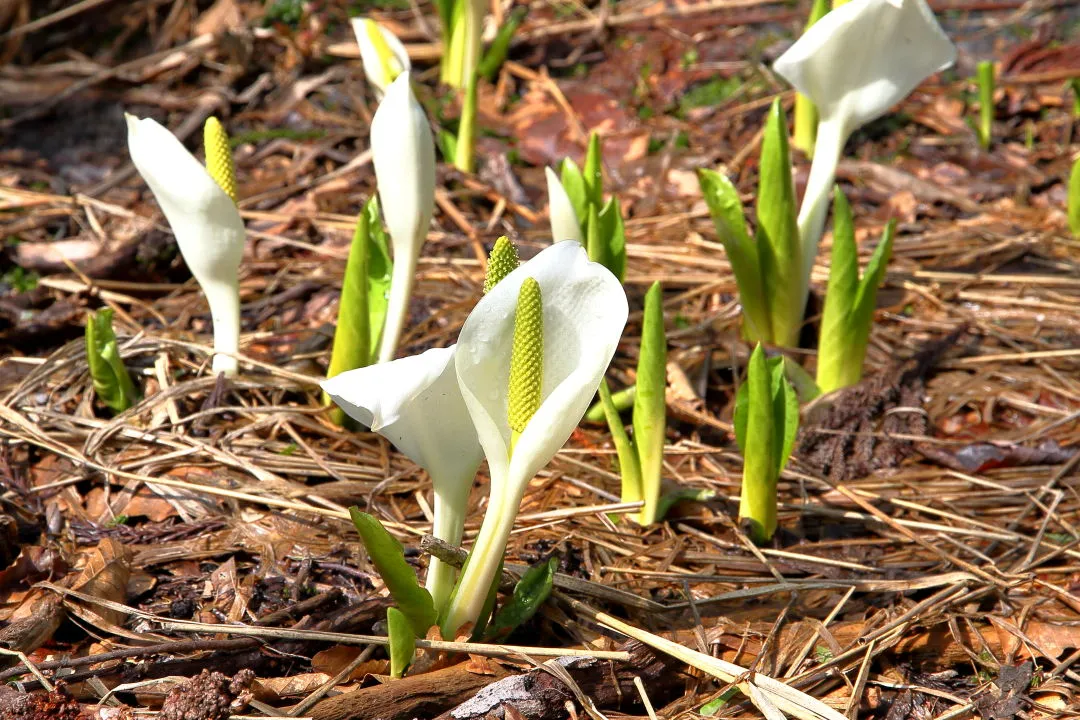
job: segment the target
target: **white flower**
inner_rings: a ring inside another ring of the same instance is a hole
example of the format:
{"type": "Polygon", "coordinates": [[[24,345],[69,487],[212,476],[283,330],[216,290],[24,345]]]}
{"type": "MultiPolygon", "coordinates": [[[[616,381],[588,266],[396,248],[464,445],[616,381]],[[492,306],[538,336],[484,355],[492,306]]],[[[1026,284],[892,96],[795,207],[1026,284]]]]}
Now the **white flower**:
{"type": "Polygon", "coordinates": [[[584,244],[581,227],[570,199],[558,176],[551,168],[547,167],[545,171],[547,182],[549,209],[549,217],[553,242],[559,242],[565,240],[574,240],[580,243],[584,244]]]}
{"type": "Polygon", "coordinates": [[[411,70],[411,64],[406,48],[392,32],[371,19],[365,18],[352,18],[351,23],[360,51],[361,58],[367,79],[375,89],[378,96],[382,96],[388,87],[398,75],[411,70]],[[381,57],[382,50],[372,34],[378,33],[390,55],[381,57]]]}
{"type": "Polygon", "coordinates": [[[812,268],[823,227],[839,158],[850,133],[884,114],[930,76],[954,63],[957,52],[924,0],[854,0],[831,11],[806,31],[800,39],[774,63],[774,69],[817,106],[820,116],[815,153],[798,220],[807,279],[812,268]]]}
{"type": "Polygon", "coordinates": [[[236,372],[240,317],[238,271],[244,250],[245,228],[236,206],[200,163],[171,132],[152,119],[139,119],[127,113],[129,153],[135,166],[151,190],[174,233],[184,260],[207,298],[213,322],[215,350],[223,354],[214,355],[213,370],[231,375],[236,372]]]}
{"type": "Polygon", "coordinates": [[[380,201],[385,221],[392,241],[394,265],[386,318],[378,358],[380,363],[393,359],[406,316],[418,259],[434,211],[435,161],[434,141],[427,118],[412,92],[409,72],[403,72],[389,87],[373,118],[371,125],[371,145],[380,201]]]}
{"type": "Polygon", "coordinates": [[[526,487],[537,471],[547,464],[568,439],[591,402],[614,353],[629,313],[626,297],[620,282],[604,266],[589,261],[586,251],[577,242],[557,242],[504,278],[478,303],[461,329],[455,361],[461,392],[488,462],[491,479],[489,505],[469,562],[447,611],[442,633],[449,638],[465,623],[476,621],[496,573],[526,487]],[[512,431],[508,419],[508,396],[511,356],[519,292],[525,278],[532,278],[539,284],[542,300],[543,326],[542,388],[539,407],[517,439],[510,453],[512,431]]]}
{"type": "MultiPolygon", "coordinates": [[[[400,451],[430,475],[435,495],[433,535],[453,545],[460,545],[469,495],[483,453],[459,388],[454,361],[455,347],[430,349],[421,354],[345,372],[322,382],[322,388],[350,417],[386,438],[400,451]]],[[[434,558],[429,567],[426,583],[437,608],[441,608],[452,590],[456,571],[434,558]]]]}

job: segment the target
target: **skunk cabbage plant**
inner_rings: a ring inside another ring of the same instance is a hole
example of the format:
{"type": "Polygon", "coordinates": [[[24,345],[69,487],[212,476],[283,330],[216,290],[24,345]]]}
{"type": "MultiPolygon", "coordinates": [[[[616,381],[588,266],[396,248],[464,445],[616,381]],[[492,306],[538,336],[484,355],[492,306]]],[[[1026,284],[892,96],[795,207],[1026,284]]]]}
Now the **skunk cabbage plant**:
{"type": "MultiPolygon", "coordinates": [[[[444,637],[454,637],[462,626],[480,621],[527,485],[537,471],[549,462],[573,432],[593,397],[615,351],[628,315],[626,296],[618,280],[605,267],[590,261],[584,249],[576,242],[557,242],[509,274],[481,299],[464,324],[458,340],[455,364],[461,393],[487,460],[491,479],[489,503],[479,534],[441,623],[444,637]]],[[[431,416],[427,421],[434,424],[468,422],[459,417],[431,416]]]]}
{"type": "Polygon", "coordinates": [[[807,30],[801,38],[773,64],[774,70],[815,103],[820,115],[814,157],[798,219],[804,267],[801,292],[804,306],[811,273],[824,223],[837,165],[846,141],[856,129],[883,115],[929,76],[953,64],[957,52],[924,0],[854,0],[835,8],[807,30]]]}
{"type": "Polygon", "coordinates": [[[236,192],[228,141],[215,118],[207,121],[206,144],[209,173],[172,133],[151,118],[140,119],[127,113],[128,145],[132,161],[152,192],[175,235],[181,254],[207,299],[213,324],[215,354],[212,371],[231,375],[236,373],[240,326],[240,312],[238,272],[244,249],[245,229],[234,199],[236,192]]]}
{"type": "Polygon", "coordinates": [[[408,311],[408,304],[415,278],[417,262],[434,211],[435,165],[434,141],[428,121],[410,86],[410,72],[403,72],[389,87],[372,120],[371,129],[372,156],[382,210],[393,248],[393,270],[385,324],[378,355],[379,363],[393,359],[408,311]]]}

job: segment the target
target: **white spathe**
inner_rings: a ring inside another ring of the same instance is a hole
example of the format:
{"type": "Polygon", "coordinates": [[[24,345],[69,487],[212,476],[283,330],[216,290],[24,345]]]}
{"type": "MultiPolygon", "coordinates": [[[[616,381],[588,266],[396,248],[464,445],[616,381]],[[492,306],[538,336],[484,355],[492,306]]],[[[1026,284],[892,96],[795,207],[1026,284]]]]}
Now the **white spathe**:
{"type": "MultiPolygon", "coordinates": [[[[386,438],[400,451],[430,475],[435,495],[433,535],[453,545],[460,545],[470,491],[482,456],[480,444],[460,391],[454,362],[455,346],[427,350],[421,354],[348,371],[322,382],[321,387],[350,417],[386,438]]],[[[451,591],[456,574],[452,567],[433,559],[429,568],[426,583],[437,608],[441,608],[451,591]]]]}
{"type": "Polygon", "coordinates": [[[406,48],[394,33],[369,18],[352,18],[351,23],[359,48],[365,76],[381,98],[395,78],[388,76],[383,60],[379,55],[379,51],[371,36],[372,31],[380,33],[392,55],[388,60],[395,75],[411,70],[411,63],[406,48]]]}
{"type": "Polygon", "coordinates": [[[491,481],[489,504],[470,559],[452,599],[443,626],[444,637],[451,637],[467,622],[476,622],[498,568],[524,492],[535,473],[549,462],[568,439],[591,402],[616,349],[628,316],[627,298],[619,280],[603,265],[589,261],[586,251],[578,242],[566,241],[553,244],[499,282],[475,307],[460,332],[455,361],[461,392],[488,462],[491,481]],[[527,276],[536,280],[540,287],[543,307],[543,380],[540,406],[516,441],[510,454],[511,431],[508,422],[508,388],[516,311],[520,287],[527,276]]]}
{"type": "Polygon", "coordinates": [[[233,374],[237,371],[236,355],[239,345],[240,313],[238,274],[245,242],[245,227],[235,204],[200,163],[171,132],[152,119],[126,114],[129,153],[136,168],[148,185],[172,229],[185,262],[206,296],[213,324],[215,354],[212,371],[233,374]]]}
{"type": "Polygon", "coordinates": [[[798,220],[807,279],[814,263],[838,163],[848,137],[861,126],[885,114],[929,76],[954,64],[957,52],[924,0],[854,0],[830,11],[809,29],[773,65],[774,70],[817,106],[820,117],[814,157],[798,220]]]}
{"type": "Polygon", "coordinates": [[[412,92],[409,72],[403,72],[389,87],[372,120],[370,135],[373,162],[383,216],[391,238],[394,264],[386,317],[378,357],[380,363],[393,359],[406,317],[418,260],[434,210],[435,172],[435,154],[434,141],[426,115],[412,92]]]}
{"type": "Polygon", "coordinates": [[[580,224],[570,199],[558,176],[550,167],[545,167],[549,205],[549,217],[553,242],[559,242],[565,240],[573,240],[583,244],[584,240],[580,224]]]}

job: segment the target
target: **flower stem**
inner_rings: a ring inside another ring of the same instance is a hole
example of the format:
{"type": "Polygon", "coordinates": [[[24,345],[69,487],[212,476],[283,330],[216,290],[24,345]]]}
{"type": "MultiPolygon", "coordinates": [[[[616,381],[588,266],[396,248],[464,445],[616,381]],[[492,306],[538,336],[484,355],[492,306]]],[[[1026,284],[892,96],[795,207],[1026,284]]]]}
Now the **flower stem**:
{"type": "Polygon", "coordinates": [[[848,134],[844,123],[834,118],[824,118],[819,122],[814,156],[798,218],[798,228],[802,251],[803,268],[801,293],[804,311],[809,289],[809,280],[826,219],[830,195],[835,179],[836,169],[848,134]]]}
{"type": "Polygon", "coordinates": [[[222,372],[229,376],[236,374],[238,367],[236,356],[239,348],[240,316],[238,280],[234,279],[232,283],[223,283],[203,287],[209,306],[213,325],[214,347],[216,353],[213,358],[212,369],[215,374],[222,372]]]}
{"type": "Polygon", "coordinates": [[[378,362],[387,362],[393,360],[408,311],[408,304],[415,281],[417,260],[415,256],[399,258],[395,256],[385,322],[379,350],[378,362]]]}

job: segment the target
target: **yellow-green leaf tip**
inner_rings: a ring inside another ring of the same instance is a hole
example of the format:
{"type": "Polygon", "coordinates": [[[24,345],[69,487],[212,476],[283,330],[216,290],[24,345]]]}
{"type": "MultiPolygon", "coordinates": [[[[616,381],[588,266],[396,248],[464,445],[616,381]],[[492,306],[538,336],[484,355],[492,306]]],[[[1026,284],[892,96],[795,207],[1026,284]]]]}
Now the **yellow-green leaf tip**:
{"type": "Polygon", "coordinates": [[[513,345],[511,359],[508,404],[508,419],[510,428],[516,433],[521,433],[540,406],[543,376],[543,314],[541,290],[537,280],[527,277],[521,285],[515,316],[513,345]]]}
{"type": "Polygon", "coordinates": [[[487,294],[503,279],[519,266],[519,259],[516,249],[506,236],[502,236],[495,243],[488,259],[488,264],[483,288],[483,292],[487,294]]]}
{"type": "Polygon", "coordinates": [[[238,198],[235,172],[228,135],[219,120],[212,115],[206,121],[204,127],[204,146],[208,173],[222,189],[235,203],[238,198]]]}

